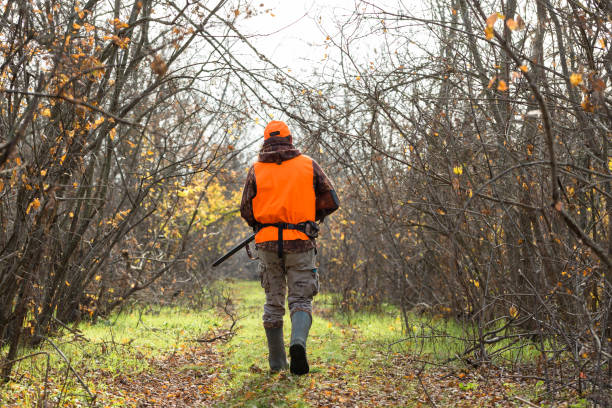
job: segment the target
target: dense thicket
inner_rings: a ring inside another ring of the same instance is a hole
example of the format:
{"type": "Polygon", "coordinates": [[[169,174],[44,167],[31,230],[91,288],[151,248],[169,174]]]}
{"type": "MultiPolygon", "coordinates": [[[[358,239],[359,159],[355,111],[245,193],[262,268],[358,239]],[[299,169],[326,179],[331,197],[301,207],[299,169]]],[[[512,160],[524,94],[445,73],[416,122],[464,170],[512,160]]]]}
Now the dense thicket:
{"type": "MultiPolygon", "coordinates": [[[[248,6],[190,1],[72,2],[0,0],[0,92],[0,344],[8,345],[5,362],[14,359],[18,344],[41,341],[59,325],[107,313],[131,295],[158,282],[159,289],[173,287],[168,298],[207,279],[210,260],[247,231],[235,215],[245,168],[260,140],[237,139],[272,117],[288,121],[300,148],[318,160],[336,184],[343,208],[326,222],[320,247],[322,276],[327,290],[340,294],[338,306],[347,312],[361,307],[374,308],[386,299],[400,306],[410,333],[412,309],[429,310],[463,322],[465,349],[458,357],[472,364],[497,363],[503,351],[528,344],[539,348],[541,375],[551,393],[563,386],[589,392],[593,401],[609,404],[612,313],[612,168],[610,98],[610,5],[601,1],[553,0],[505,1],[433,0],[386,9],[362,0],[335,14],[336,26],[320,19],[327,53],[311,75],[297,74],[271,62],[235,27],[256,12],[248,6]]],[[[240,267],[235,258],[227,269],[240,267]]]]}
{"type": "Polygon", "coordinates": [[[205,279],[199,259],[211,246],[207,228],[224,224],[233,210],[232,192],[223,187],[237,177],[235,136],[249,110],[237,81],[230,80],[236,70],[227,54],[231,21],[237,15],[226,1],[180,3],[154,0],[122,1],[7,1],[0,2],[0,227],[0,347],[8,353],[4,356],[3,375],[8,376],[19,345],[41,342],[61,326],[108,313],[132,295],[158,282],[163,294],[164,284],[179,283],[194,288],[205,279]]]}
{"type": "Polygon", "coordinates": [[[312,136],[313,147],[324,152],[339,188],[343,209],[333,220],[322,250],[327,288],[342,294],[341,306],[347,309],[377,305],[381,298],[391,299],[404,309],[408,331],[411,326],[408,312],[417,306],[460,318],[465,324],[465,361],[494,362],[501,351],[526,344],[523,339],[531,339],[541,353],[542,378],[547,380],[549,392],[565,386],[591,390],[594,402],[609,403],[612,314],[612,223],[612,153],[610,141],[610,7],[599,1],[432,1],[421,11],[402,8],[385,10],[365,3],[336,27],[340,34],[328,40],[339,51],[338,70],[326,69],[318,86],[322,93],[310,92],[301,105],[313,115],[299,122],[312,136]],[[364,57],[363,44],[374,36],[383,39],[364,57]]]}

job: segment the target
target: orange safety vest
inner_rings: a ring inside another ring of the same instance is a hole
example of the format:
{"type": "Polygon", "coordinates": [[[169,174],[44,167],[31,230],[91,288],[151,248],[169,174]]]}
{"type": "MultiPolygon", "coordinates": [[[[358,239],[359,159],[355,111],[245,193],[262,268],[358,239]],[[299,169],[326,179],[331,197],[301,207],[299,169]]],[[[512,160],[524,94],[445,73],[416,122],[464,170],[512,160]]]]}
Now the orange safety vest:
{"type": "MultiPolygon", "coordinates": [[[[286,223],[296,224],[308,221],[315,222],[315,200],[313,160],[309,157],[304,155],[300,155],[279,164],[274,162],[255,162],[254,167],[256,190],[256,194],[252,201],[254,219],[261,224],[286,223]]],[[[273,226],[266,226],[257,232],[255,239],[256,243],[278,240],[278,228],[273,226]]],[[[283,233],[283,240],[307,240],[311,239],[304,233],[294,229],[285,229],[283,233]]]]}

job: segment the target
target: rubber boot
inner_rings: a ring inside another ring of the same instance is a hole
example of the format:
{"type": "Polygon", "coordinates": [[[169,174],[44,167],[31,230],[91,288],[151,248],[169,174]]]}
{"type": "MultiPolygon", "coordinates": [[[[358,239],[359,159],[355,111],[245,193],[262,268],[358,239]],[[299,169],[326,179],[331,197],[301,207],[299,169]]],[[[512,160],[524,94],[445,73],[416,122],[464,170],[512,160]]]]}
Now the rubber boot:
{"type": "Polygon", "coordinates": [[[268,359],[270,368],[270,372],[275,373],[288,368],[287,360],[284,346],[283,333],[283,328],[265,328],[268,345],[269,353],[268,359]]]}
{"type": "Polygon", "coordinates": [[[312,321],[311,315],[303,311],[296,311],[292,317],[292,326],[290,346],[290,355],[291,359],[290,364],[290,372],[297,375],[307,374],[309,371],[309,367],[306,354],[306,342],[312,321]]]}

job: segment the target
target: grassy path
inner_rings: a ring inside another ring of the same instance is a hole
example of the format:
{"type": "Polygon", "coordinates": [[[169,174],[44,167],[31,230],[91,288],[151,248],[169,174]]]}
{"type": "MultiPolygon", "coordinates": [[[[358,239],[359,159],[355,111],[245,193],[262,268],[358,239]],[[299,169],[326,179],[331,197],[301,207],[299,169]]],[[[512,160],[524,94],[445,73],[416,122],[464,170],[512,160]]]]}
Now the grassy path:
{"type": "MultiPolygon", "coordinates": [[[[435,368],[421,363],[420,358],[428,359],[437,352],[433,341],[417,350],[412,342],[398,342],[405,338],[397,311],[390,309],[380,314],[354,314],[349,325],[344,318],[328,312],[329,297],[319,296],[314,301],[314,319],[308,342],[308,349],[311,374],[300,377],[285,373],[271,375],[267,373],[267,347],[261,321],[263,291],[257,282],[238,282],[234,287],[234,294],[239,304],[240,321],[238,333],[223,349],[231,369],[223,379],[224,393],[216,405],[222,407],[411,407],[431,406],[460,407],[488,406],[511,407],[528,406],[527,400],[537,396],[537,386],[533,382],[519,382],[500,370],[487,368],[469,371],[460,367],[435,368]]],[[[289,341],[290,322],[287,314],[285,318],[285,344],[289,341]]],[[[453,344],[442,344],[441,348],[452,348],[453,344]]]]}
{"type": "MultiPolygon", "coordinates": [[[[349,325],[346,319],[329,313],[328,296],[318,296],[314,304],[315,314],[308,343],[311,374],[299,377],[285,372],[274,375],[268,374],[266,337],[261,322],[263,291],[258,282],[239,281],[231,284],[233,316],[239,316],[233,337],[225,338],[231,321],[224,312],[212,308],[200,311],[164,307],[150,309],[145,313],[125,312],[108,321],[80,325],[82,337],[76,339],[71,335],[53,340],[69,360],[87,389],[69,372],[66,363],[48,347],[51,373],[45,381],[46,355],[40,355],[24,360],[17,368],[12,382],[0,386],[0,407],[31,407],[43,398],[48,406],[83,407],[311,407],[410,407],[433,406],[430,399],[439,407],[510,406],[540,406],[542,387],[535,382],[519,382],[509,373],[494,369],[469,370],[460,366],[441,368],[422,365],[421,360],[436,354],[435,344],[429,341],[417,350],[413,342],[397,342],[404,338],[397,313],[391,309],[377,315],[353,314],[349,325]],[[218,339],[210,342],[202,342],[197,339],[218,339]],[[96,395],[93,406],[89,394],[96,395]]],[[[285,337],[288,344],[290,325],[287,313],[285,337]]],[[[555,406],[583,406],[573,397],[574,402],[555,406]]],[[[447,349],[453,345],[443,344],[447,349]]]]}
{"type": "MultiPolygon", "coordinates": [[[[411,406],[415,396],[414,383],[400,365],[395,367],[393,356],[382,352],[381,346],[399,338],[401,331],[401,322],[393,316],[379,316],[375,319],[368,319],[362,330],[321,317],[322,296],[314,304],[315,314],[307,346],[311,371],[309,375],[298,377],[285,372],[275,375],[268,375],[267,348],[264,331],[261,322],[263,291],[256,282],[240,282],[234,288],[235,295],[239,302],[239,314],[244,317],[239,321],[238,334],[225,346],[226,354],[232,368],[231,374],[226,377],[226,392],[218,406],[227,407],[276,407],[343,406],[411,406]]],[[[290,330],[288,312],[285,317],[285,344],[289,344],[290,330]]]]}

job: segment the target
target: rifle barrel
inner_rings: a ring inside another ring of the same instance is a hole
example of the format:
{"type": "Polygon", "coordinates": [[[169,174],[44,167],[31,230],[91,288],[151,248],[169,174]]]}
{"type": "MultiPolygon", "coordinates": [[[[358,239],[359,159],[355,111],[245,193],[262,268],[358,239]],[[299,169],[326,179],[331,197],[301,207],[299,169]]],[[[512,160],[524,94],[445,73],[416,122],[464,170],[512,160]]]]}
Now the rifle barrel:
{"type": "Polygon", "coordinates": [[[248,237],[239,243],[231,249],[225,254],[215,261],[212,265],[214,267],[218,266],[220,264],[237,252],[242,248],[245,246],[255,238],[255,234],[253,234],[248,237]]]}

